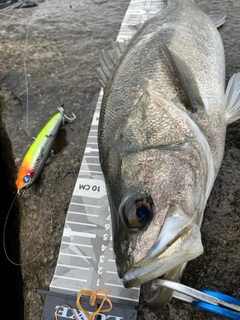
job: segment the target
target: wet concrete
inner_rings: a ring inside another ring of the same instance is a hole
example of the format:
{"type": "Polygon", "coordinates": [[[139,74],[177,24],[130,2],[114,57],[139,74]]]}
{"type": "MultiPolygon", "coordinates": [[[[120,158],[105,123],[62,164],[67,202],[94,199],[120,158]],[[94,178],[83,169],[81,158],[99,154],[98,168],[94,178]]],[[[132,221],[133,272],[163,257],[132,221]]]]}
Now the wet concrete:
{"type": "MultiPolygon", "coordinates": [[[[1,169],[7,176],[11,199],[16,191],[14,183],[19,165],[32,140],[55,112],[57,107],[63,104],[67,114],[76,113],[77,119],[73,124],[62,128],[54,147],[55,157],[45,167],[37,182],[21,197],[17,197],[16,204],[18,209],[20,252],[22,267],[13,266],[8,262],[10,275],[16,274],[21,270],[23,280],[24,320],[40,320],[45,297],[35,293],[35,288],[48,286],[52,278],[58,255],[66,213],[82,158],[89,129],[99,93],[100,87],[95,75],[94,67],[98,65],[97,52],[98,48],[110,48],[110,40],[116,38],[122,20],[130,0],[118,2],[113,0],[97,1],[99,0],[73,1],[52,0],[30,9],[19,9],[15,11],[0,11],[0,85],[1,115],[0,130],[4,165],[1,169]]],[[[202,227],[202,237],[205,250],[203,255],[189,263],[181,282],[195,288],[203,287],[232,295],[240,299],[240,287],[239,283],[240,271],[240,166],[240,120],[228,127],[225,153],[222,165],[207,205],[202,227]]],[[[197,2],[206,13],[227,12],[227,21],[220,30],[226,51],[227,81],[233,73],[240,72],[240,0],[218,0],[202,1],[197,2]]],[[[172,299],[161,312],[153,313],[146,308],[144,301],[140,299],[138,319],[211,319],[182,302],[172,299]]],[[[5,206],[2,213],[6,217],[7,211],[5,206]]],[[[15,254],[11,259],[18,259],[15,254]]]]}

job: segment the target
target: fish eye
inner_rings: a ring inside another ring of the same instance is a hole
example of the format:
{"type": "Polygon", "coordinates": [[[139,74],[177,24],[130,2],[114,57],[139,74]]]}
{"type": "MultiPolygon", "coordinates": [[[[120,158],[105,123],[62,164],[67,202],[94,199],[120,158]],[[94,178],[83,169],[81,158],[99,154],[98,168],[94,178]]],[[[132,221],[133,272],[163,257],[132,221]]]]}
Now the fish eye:
{"type": "Polygon", "coordinates": [[[137,228],[141,229],[145,227],[151,219],[153,214],[153,202],[151,198],[149,196],[140,194],[134,194],[126,198],[122,207],[122,213],[124,221],[128,227],[133,228],[137,228]]]}

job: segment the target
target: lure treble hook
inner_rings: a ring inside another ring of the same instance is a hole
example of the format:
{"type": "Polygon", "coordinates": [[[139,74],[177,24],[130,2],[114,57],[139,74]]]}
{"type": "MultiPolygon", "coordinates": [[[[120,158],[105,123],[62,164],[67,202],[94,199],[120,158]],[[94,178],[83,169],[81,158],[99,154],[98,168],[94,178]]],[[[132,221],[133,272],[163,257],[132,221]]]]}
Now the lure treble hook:
{"type": "Polygon", "coordinates": [[[66,120],[71,123],[72,122],[76,119],[76,117],[74,113],[72,113],[72,116],[74,117],[71,118],[67,116],[66,115],[64,112],[64,111],[63,107],[59,107],[57,108],[62,115],[64,119],[63,120],[65,119],[66,120]]]}

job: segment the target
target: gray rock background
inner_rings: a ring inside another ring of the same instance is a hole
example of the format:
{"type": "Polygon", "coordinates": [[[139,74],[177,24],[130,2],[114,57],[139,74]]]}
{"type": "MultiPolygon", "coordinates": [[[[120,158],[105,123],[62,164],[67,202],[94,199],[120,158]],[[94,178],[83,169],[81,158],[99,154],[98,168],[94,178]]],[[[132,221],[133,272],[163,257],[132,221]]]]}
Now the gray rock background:
{"type": "MultiPolygon", "coordinates": [[[[110,40],[116,38],[123,18],[130,0],[117,1],[113,0],[47,0],[35,8],[0,11],[0,135],[4,165],[1,168],[1,175],[6,174],[12,198],[15,193],[15,182],[18,169],[32,140],[57,110],[62,103],[67,114],[76,113],[77,118],[73,124],[64,126],[60,131],[54,147],[55,156],[45,167],[37,182],[22,196],[18,197],[10,214],[19,222],[20,255],[22,266],[11,266],[11,273],[22,271],[23,287],[24,320],[40,320],[45,297],[35,292],[36,288],[48,287],[53,275],[58,255],[66,213],[80,166],[93,114],[100,89],[94,69],[98,64],[98,48],[110,48],[110,40]]],[[[232,295],[240,299],[240,170],[240,121],[228,127],[225,156],[220,171],[208,202],[202,227],[202,235],[205,251],[203,255],[189,263],[181,282],[195,288],[203,287],[232,295]]],[[[220,29],[226,52],[227,82],[232,74],[240,71],[240,0],[197,0],[198,5],[207,13],[227,12],[227,20],[224,26],[220,29]]],[[[140,297],[138,319],[212,319],[196,311],[187,304],[173,299],[161,312],[153,313],[146,308],[144,301],[140,297]]],[[[7,212],[5,207],[1,207],[1,212],[6,218],[7,212]]]]}

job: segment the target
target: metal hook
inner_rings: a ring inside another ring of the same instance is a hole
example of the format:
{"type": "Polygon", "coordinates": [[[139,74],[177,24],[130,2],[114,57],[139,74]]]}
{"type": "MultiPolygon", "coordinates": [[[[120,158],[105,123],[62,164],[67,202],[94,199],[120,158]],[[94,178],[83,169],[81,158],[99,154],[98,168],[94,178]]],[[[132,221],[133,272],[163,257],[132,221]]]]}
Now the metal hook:
{"type": "Polygon", "coordinates": [[[59,107],[57,108],[62,115],[64,119],[71,123],[72,122],[76,119],[76,117],[74,113],[72,113],[73,117],[71,118],[66,116],[65,112],[64,114],[64,109],[61,107],[59,107]]]}
{"type": "Polygon", "coordinates": [[[27,188],[24,188],[17,190],[17,194],[20,196],[23,196],[27,188]]]}

